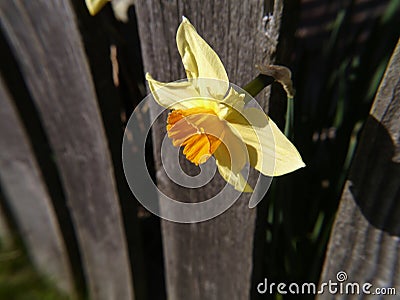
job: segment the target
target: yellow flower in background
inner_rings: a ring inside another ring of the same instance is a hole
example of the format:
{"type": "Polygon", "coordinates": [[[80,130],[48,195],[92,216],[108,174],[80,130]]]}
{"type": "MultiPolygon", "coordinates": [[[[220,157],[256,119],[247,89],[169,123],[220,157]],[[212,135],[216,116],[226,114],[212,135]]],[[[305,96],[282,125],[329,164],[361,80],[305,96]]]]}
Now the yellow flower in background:
{"type": "Polygon", "coordinates": [[[241,172],[247,163],[263,174],[269,176],[279,176],[293,171],[305,166],[298,151],[273,122],[262,110],[251,107],[246,109],[244,99],[246,94],[240,94],[230,87],[228,77],[224,67],[219,57],[214,51],[199,35],[188,19],[184,18],[177,31],[176,41],[187,76],[188,81],[165,83],[154,80],[147,72],[146,77],[153,96],[159,105],[172,110],[167,118],[167,132],[174,146],[183,146],[183,153],[189,161],[197,165],[204,163],[213,155],[219,172],[224,179],[239,191],[252,192],[253,190],[248,184],[241,172]]]}
{"type": "Polygon", "coordinates": [[[111,0],[85,0],[85,2],[90,14],[93,16],[97,14],[103,7],[103,6],[111,0]]]}

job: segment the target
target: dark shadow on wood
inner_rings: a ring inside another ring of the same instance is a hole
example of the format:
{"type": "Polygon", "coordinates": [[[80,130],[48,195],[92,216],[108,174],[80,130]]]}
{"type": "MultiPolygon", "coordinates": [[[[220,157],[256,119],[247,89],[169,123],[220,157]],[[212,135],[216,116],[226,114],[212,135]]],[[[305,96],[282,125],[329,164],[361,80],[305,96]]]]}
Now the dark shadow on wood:
{"type": "Polygon", "coordinates": [[[4,195],[2,184],[0,182],[0,228],[0,242],[0,247],[8,248],[10,246],[14,244],[14,237],[16,234],[15,230],[17,227],[15,219],[14,219],[4,195]]]}
{"type": "Polygon", "coordinates": [[[266,234],[268,223],[267,219],[268,205],[268,199],[267,195],[257,206],[257,217],[256,217],[253,247],[253,266],[251,282],[251,293],[250,298],[253,300],[263,299],[264,296],[257,292],[257,285],[264,280],[266,270],[265,269],[265,263],[266,245],[267,247],[266,238],[266,234]]]}
{"type": "Polygon", "coordinates": [[[369,151],[363,155],[359,155],[357,160],[354,161],[349,177],[350,185],[350,190],[361,212],[371,225],[376,228],[384,231],[391,235],[400,236],[400,203],[399,199],[400,187],[400,163],[395,161],[395,154],[396,146],[386,128],[370,114],[365,124],[364,133],[359,145],[359,149],[369,149],[369,151]]]}
{"type": "MultiPolygon", "coordinates": [[[[345,271],[352,282],[369,282],[375,287],[397,287],[399,283],[400,262],[399,258],[400,208],[399,200],[400,180],[399,165],[400,151],[399,128],[400,108],[399,104],[400,94],[399,66],[400,62],[400,43],[398,43],[382,80],[369,116],[366,122],[343,192],[328,246],[323,270],[320,280],[322,282],[335,278],[339,271],[345,271]]],[[[335,295],[318,295],[318,299],[336,299],[335,295]]],[[[378,294],[370,298],[380,299],[378,294]]]]}
{"type": "MultiPolygon", "coordinates": [[[[139,81],[134,75],[136,70],[130,70],[131,63],[126,63],[127,58],[136,62],[135,67],[143,73],[140,59],[137,59],[137,55],[132,59],[125,54],[128,42],[135,43],[135,27],[131,24],[123,24],[115,20],[110,4],[108,5],[95,17],[90,16],[83,1],[77,0],[72,2],[79,21],[79,27],[84,43],[85,49],[93,77],[98,101],[102,116],[103,124],[106,132],[108,144],[111,154],[123,218],[130,260],[134,290],[136,300],[147,299],[146,264],[144,257],[142,241],[142,229],[138,219],[138,203],[132,194],[126,182],[122,166],[122,159],[121,155],[124,121],[132,112],[136,103],[141,100],[143,96],[140,92],[138,86],[139,81]],[[109,50],[112,45],[116,47],[116,57],[119,69],[118,80],[118,88],[113,81],[113,68],[109,50]],[[120,32],[121,27],[130,29],[132,38],[126,39],[120,32]]],[[[140,45],[136,45],[135,49],[140,49],[140,45]]]]}

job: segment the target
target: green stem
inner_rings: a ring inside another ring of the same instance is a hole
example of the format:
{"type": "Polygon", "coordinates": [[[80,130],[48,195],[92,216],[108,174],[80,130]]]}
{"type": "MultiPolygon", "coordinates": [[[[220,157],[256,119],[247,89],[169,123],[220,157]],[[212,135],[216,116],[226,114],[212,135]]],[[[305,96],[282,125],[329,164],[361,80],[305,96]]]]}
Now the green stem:
{"type": "Polygon", "coordinates": [[[253,97],[257,96],[264,88],[272,84],[275,80],[273,77],[262,74],[260,74],[242,88],[246,91],[253,97]]]}
{"type": "MultiPolygon", "coordinates": [[[[242,88],[249,93],[253,97],[257,96],[264,88],[270,85],[275,81],[274,77],[263,74],[260,74],[242,88]]],[[[284,132],[287,137],[291,140],[293,140],[294,134],[293,130],[294,120],[294,99],[291,97],[287,97],[287,104],[286,119],[284,132]]],[[[245,100],[246,102],[246,97],[245,100]]]]}
{"type": "Polygon", "coordinates": [[[287,105],[286,118],[284,132],[288,139],[293,141],[294,135],[293,129],[294,121],[294,99],[289,97],[287,99],[287,105]]]}

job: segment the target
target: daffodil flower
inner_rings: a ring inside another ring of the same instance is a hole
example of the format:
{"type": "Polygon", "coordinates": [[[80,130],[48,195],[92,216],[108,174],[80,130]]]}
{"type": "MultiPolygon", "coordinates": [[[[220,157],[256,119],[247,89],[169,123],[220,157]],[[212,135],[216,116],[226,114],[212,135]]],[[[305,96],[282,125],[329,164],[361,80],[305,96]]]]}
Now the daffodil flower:
{"type": "Polygon", "coordinates": [[[213,155],[220,175],[237,190],[243,192],[249,192],[253,191],[241,173],[247,163],[263,174],[269,176],[278,176],[288,173],[305,166],[298,151],[279,129],[273,121],[260,109],[252,107],[246,108],[244,100],[246,94],[240,94],[230,86],[226,71],[219,57],[209,45],[203,40],[189,21],[184,17],[177,31],[176,41],[188,79],[180,82],[163,83],[155,80],[147,72],[146,77],[153,96],[160,106],[171,109],[167,121],[167,132],[174,146],[183,147],[183,153],[187,159],[196,165],[206,162],[213,155]]]}

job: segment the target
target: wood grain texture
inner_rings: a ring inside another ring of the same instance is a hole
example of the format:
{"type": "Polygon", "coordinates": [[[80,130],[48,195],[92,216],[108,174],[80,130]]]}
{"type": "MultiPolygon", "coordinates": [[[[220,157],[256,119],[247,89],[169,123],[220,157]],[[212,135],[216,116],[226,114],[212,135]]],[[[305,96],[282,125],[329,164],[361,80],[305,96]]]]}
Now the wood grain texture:
{"type": "MultiPolygon", "coordinates": [[[[377,94],[364,128],[351,168],[344,190],[329,243],[327,254],[320,282],[326,282],[331,279],[335,281],[337,272],[342,271],[346,272],[348,276],[347,282],[357,282],[361,284],[368,282],[372,284],[371,292],[378,287],[396,287],[398,296],[390,296],[397,300],[400,290],[400,153],[400,41],[393,54],[377,94]]],[[[366,299],[367,295],[332,295],[326,293],[317,299],[366,299]]],[[[383,299],[378,295],[368,295],[370,299],[383,299]]]]}
{"type": "Polygon", "coordinates": [[[48,1],[43,0],[37,1],[22,0],[18,1],[1,1],[0,6],[1,26],[14,51],[29,90],[40,114],[53,151],[76,230],[91,299],[132,299],[133,296],[127,251],[119,204],[113,176],[113,170],[90,73],[72,10],[68,0],[48,1]]]}
{"type": "Polygon", "coordinates": [[[67,252],[52,204],[25,131],[20,121],[10,96],[1,78],[0,80],[0,150],[0,181],[7,205],[11,212],[32,260],[41,273],[56,284],[59,288],[71,295],[75,294],[73,281],[67,252]]]}
{"type": "MultiPolygon", "coordinates": [[[[269,63],[276,50],[283,1],[275,1],[275,17],[266,25],[263,21],[263,17],[270,12],[269,1],[242,1],[238,2],[226,1],[142,1],[136,1],[136,9],[145,70],[158,80],[167,82],[185,78],[182,64],[175,42],[175,34],[183,16],[187,17],[205,39],[219,55],[227,70],[230,81],[242,86],[258,74],[253,65],[262,62],[269,63]]],[[[248,208],[249,195],[242,195],[235,204],[223,214],[211,220],[195,224],[179,224],[167,221],[162,222],[163,243],[166,272],[167,299],[249,299],[251,284],[253,246],[256,210],[248,208]]],[[[165,132],[165,123],[166,113],[162,118],[153,125],[153,140],[158,186],[164,193],[179,201],[188,202],[199,202],[208,199],[223,187],[225,182],[218,177],[200,190],[185,189],[173,184],[166,174],[161,163],[159,151],[165,132]]],[[[196,174],[196,170],[184,157],[181,161],[182,168],[189,174],[196,174]]],[[[266,107],[266,92],[259,97],[261,106],[266,107]]],[[[255,174],[251,173],[250,183],[254,184],[255,174]]],[[[162,210],[165,204],[160,202],[162,210]]]]}
{"type": "MultiPolygon", "coordinates": [[[[122,165],[121,151],[122,147],[123,125],[121,119],[122,102],[129,100],[129,112],[134,109],[133,100],[139,101],[143,96],[137,94],[137,79],[132,76],[125,75],[129,60],[124,60],[124,53],[129,51],[129,58],[133,57],[131,49],[125,49],[127,41],[120,38],[119,26],[114,19],[111,5],[105,6],[98,15],[94,17],[89,14],[85,2],[81,0],[71,0],[78,20],[78,25],[84,44],[88,61],[96,91],[97,99],[102,117],[113,166],[116,185],[119,197],[130,261],[130,267],[132,271],[135,297],[139,299],[146,299],[145,291],[146,285],[146,267],[143,257],[141,229],[137,216],[137,207],[138,203],[131,192],[126,181],[122,165]],[[119,87],[115,86],[112,75],[113,69],[109,43],[115,44],[117,40],[115,58],[120,68],[118,77],[119,87]],[[124,93],[122,87],[126,82],[129,87],[129,96],[124,93]]],[[[134,39],[135,35],[133,29],[129,27],[129,40],[134,39]]],[[[140,55],[140,46],[137,50],[140,55]]]]}

